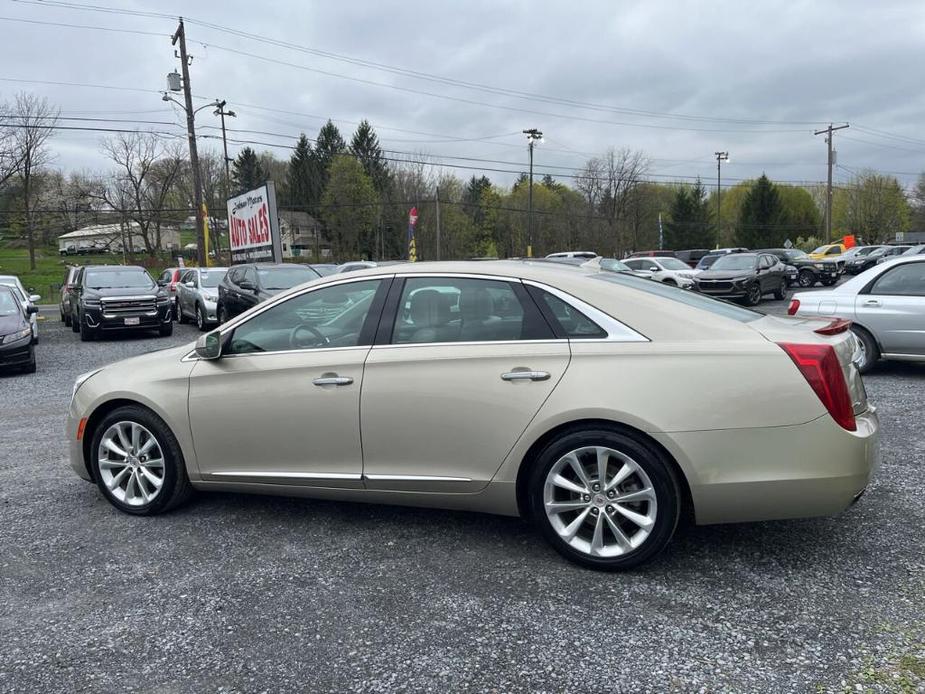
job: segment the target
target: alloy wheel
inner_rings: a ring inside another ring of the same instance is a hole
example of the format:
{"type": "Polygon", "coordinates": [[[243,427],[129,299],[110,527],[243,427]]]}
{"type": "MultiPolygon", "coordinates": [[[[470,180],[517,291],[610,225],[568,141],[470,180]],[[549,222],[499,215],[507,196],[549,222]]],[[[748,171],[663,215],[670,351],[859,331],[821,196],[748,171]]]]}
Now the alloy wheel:
{"type": "Polygon", "coordinates": [[[98,468],[103,482],[114,498],[129,506],[143,506],[150,503],[158,496],[164,483],[165,463],[161,446],[151,431],[137,422],[120,421],[111,425],[102,435],[98,450],[98,468]]]}
{"type": "Polygon", "coordinates": [[[590,446],[576,449],[562,456],[547,472],[543,493],[544,507],[549,523],[562,540],[575,550],[593,557],[615,557],[627,554],[640,547],[650,535],[655,525],[658,510],[655,490],[649,477],[640,465],[628,455],[608,447],[590,446]]]}
{"type": "Polygon", "coordinates": [[[205,327],[205,320],[201,306],[197,306],[196,311],[196,320],[197,326],[200,331],[204,331],[205,327]]]}

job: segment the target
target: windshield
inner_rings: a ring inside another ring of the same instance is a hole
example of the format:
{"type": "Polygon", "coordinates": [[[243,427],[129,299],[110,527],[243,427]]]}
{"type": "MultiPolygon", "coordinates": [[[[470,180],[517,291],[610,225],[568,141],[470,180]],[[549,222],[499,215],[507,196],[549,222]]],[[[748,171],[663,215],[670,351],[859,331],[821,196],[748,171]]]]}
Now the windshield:
{"type": "Polygon", "coordinates": [[[830,245],[824,245],[815,249],[812,253],[815,254],[825,254],[829,252],[834,249],[837,250],[837,248],[830,245]]]}
{"type": "Polygon", "coordinates": [[[332,264],[317,264],[310,266],[323,277],[336,273],[337,266],[332,264]]]}
{"type": "Polygon", "coordinates": [[[214,288],[219,285],[227,270],[227,268],[211,268],[207,271],[200,271],[200,281],[202,287],[210,288],[214,288]]]}
{"type": "Polygon", "coordinates": [[[904,251],[902,255],[907,256],[912,255],[916,255],[925,253],[925,245],[918,245],[920,246],[915,246],[908,249],[908,250],[904,251]]]}
{"type": "Polygon", "coordinates": [[[785,249],[784,253],[788,259],[793,260],[797,260],[802,259],[807,257],[806,253],[798,249],[785,249]]]}
{"type": "Polygon", "coordinates": [[[12,292],[0,290],[0,316],[7,316],[16,314],[22,312],[19,303],[12,293],[12,292]]]}
{"type": "Polygon", "coordinates": [[[613,272],[632,272],[632,269],[624,263],[616,259],[602,258],[600,262],[600,265],[602,269],[613,272]]]}
{"type": "Polygon", "coordinates": [[[120,270],[94,271],[87,272],[84,284],[91,289],[116,288],[129,288],[150,289],[154,287],[155,283],[145,270],[138,269],[124,269],[120,270]]]}
{"type": "Polygon", "coordinates": [[[612,273],[600,273],[593,277],[636,289],[681,303],[688,306],[745,323],[760,319],[765,315],[731,303],[713,298],[702,294],[626,274],[612,273]]]}
{"type": "Polygon", "coordinates": [[[731,254],[718,259],[712,266],[711,270],[750,270],[757,268],[757,256],[736,254],[731,254]]]}
{"type": "Polygon", "coordinates": [[[669,258],[656,258],[657,263],[661,264],[665,269],[674,271],[681,270],[690,270],[690,267],[682,261],[676,258],[669,258]]]}
{"type": "Polygon", "coordinates": [[[318,277],[317,273],[306,267],[297,265],[290,267],[257,268],[259,282],[262,287],[269,290],[279,290],[288,289],[302,283],[307,282],[318,277]]]}

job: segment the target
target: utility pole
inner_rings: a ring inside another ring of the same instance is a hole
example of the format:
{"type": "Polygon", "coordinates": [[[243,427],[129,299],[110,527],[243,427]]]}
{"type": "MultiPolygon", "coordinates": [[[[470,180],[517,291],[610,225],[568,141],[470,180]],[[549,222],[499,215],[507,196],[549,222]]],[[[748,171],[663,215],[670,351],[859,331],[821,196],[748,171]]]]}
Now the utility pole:
{"type": "Polygon", "coordinates": [[[721,214],[721,163],[724,161],[729,162],[729,153],[725,151],[717,151],[715,154],[717,162],[717,238],[720,238],[721,214]]]}
{"type": "Polygon", "coordinates": [[[848,128],[850,124],[846,123],[844,125],[834,126],[831,123],[826,129],[815,131],[814,135],[826,134],[825,141],[827,145],[827,178],[826,201],[825,221],[826,243],[831,242],[832,234],[832,176],[834,163],[833,150],[833,132],[842,129],[848,128]]]}
{"type": "Polygon", "coordinates": [[[172,38],[172,45],[179,43],[179,57],[181,62],[182,78],[182,85],[185,99],[190,157],[194,188],[193,195],[196,212],[197,247],[198,262],[201,267],[207,267],[208,253],[206,247],[204,223],[202,204],[201,175],[198,156],[194,122],[194,113],[189,74],[189,58],[186,47],[185,27],[181,16],[176,32],[172,38]]]}
{"type": "Polygon", "coordinates": [[[441,260],[441,230],[440,211],[439,188],[437,185],[436,190],[435,204],[436,208],[436,259],[437,261],[441,260]]]}
{"type": "Polygon", "coordinates": [[[527,257],[532,257],[533,253],[533,239],[534,231],[533,208],[533,151],[537,142],[542,142],[543,133],[535,128],[522,130],[522,132],[527,136],[529,157],[529,177],[528,200],[528,228],[527,251],[527,257]]]}
{"type": "MultiPolygon", "coordinates": [[[[224,157],[224,196],[227,201],[230,196],[230,159],[228,155],[225,116],[236,117],[235,111],[226,111],[224,107],[228,104],[224,99],[216,103],[216,109],[213,115],[219,115],[221,119],[222,136],[224,157]]],[[[216,238],[216,255],[220,254],[220,244],[221,232],[219,229],[216,238]]],[[[228,223],[226,218],[226,228],[228,223]]]]}

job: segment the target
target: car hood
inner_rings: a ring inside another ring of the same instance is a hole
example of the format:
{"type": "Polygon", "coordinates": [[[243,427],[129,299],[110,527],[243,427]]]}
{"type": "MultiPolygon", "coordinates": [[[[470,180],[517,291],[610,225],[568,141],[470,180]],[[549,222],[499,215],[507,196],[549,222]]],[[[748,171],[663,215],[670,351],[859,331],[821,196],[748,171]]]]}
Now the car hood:
{"type": "Polygon", "coordinates": [[[21,329],[28,327],[28,323],[24,319],[21,314],[16,313],[6,316],[0,316],[0,335],[5,335],[13,333],[21,329]]]}
{"type": "Polygon", "coordinates": [[[143,373],[146,367],[151,363],[174,359],[178,362],[185,356],[194,350],[196,342],[192,342],[184,345],[165,348],[156,348],[139,355],[115,362],[103,367],[104,371],[110,373],[121,371],[131,375],[143,373]]]}
{"type": "Polygon", "coordinates": [[[695,275],[696,279],[701,280],[716,280],[725,281],[748,278],[755,275],[753,271],[704,270],[695,275]]]}

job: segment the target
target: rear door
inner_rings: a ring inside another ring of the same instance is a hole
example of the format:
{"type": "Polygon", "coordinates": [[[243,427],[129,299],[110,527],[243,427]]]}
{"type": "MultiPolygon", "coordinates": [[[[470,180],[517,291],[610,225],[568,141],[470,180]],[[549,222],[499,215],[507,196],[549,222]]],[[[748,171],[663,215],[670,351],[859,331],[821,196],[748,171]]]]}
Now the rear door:
{"type": "Polygon", "coordinates": [[[361,427],[364,456],[364,475],[367,488],[431,491],[475,491],[485,486],[565,372],[571,356],[567,339],[557,339],[520,281],[480,276],[429,276],[408,278],[394,283],[376,342],[366,361],[361,402],[361,427]]]}
{"type": "Polygon", "coordinates": [[[880,344],[881,352],[889,354],[925,355],[925,262],[909,262],[892,266],[876,278],[871,285],[856,296],[856,314],[858,322],[872,331],[880,344]]]}

